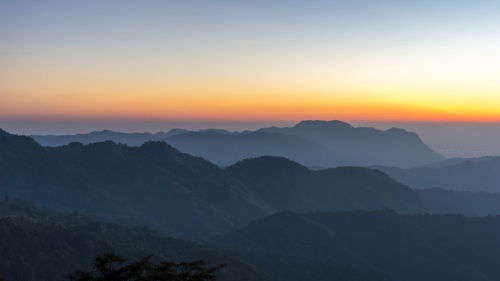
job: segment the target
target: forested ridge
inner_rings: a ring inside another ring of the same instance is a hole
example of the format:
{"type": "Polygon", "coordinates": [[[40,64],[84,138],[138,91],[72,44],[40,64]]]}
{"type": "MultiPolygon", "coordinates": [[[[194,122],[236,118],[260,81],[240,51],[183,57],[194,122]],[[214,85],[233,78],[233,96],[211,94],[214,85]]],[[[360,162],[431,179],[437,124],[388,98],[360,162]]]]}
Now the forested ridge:
{"type": "Polygon", "coordinates": [[[0,273],[4,275],[6,280],[33,281],[51,281],[62,280],[64,276],[78,269],[88,269],[94,256],[106,252],[112,252],[131,259],[138,259],[152,254],[154,261],[193,261],[202,259],[214,265],[227,264],[218,274],[219,280],[260,280],[260,274],[251,266],[239,261],[235,258],[190,241],[166,237],[158,233],[145,228],[130,228],[108,223],[101,222],[76,214],[67,214],[46,210],[41,210],[31,203],[22,200],[0,200],[0,261],[0,273]]]}

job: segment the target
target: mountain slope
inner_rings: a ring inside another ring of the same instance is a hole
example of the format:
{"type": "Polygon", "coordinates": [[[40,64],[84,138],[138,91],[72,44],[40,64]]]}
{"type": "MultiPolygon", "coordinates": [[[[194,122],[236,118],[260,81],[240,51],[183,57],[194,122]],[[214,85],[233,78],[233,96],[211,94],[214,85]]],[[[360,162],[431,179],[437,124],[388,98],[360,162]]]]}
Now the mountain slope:
{"type": "Polygon", "coordinates": [[[461,159],[440,164],[435,164],[431,167],[423,167],[408,169],[404,169],[392,167],[383,167],[377,166],[376,168],[388,174],[392,177],[399,181],[409,185],[414,188],[440,188],[461,191],[473,191],[496,192],[500,192],[500,157],[484,157],[486,158],[466,159],[461,159]]]}
{"type": "Polygon", "coordinates": [[[192,242],[171,238],[166,238],[152,231],[142,228],[128,228],[106,223],[97,222],[85,217],[40,210],[30,203],[16,200],[0,200],[0,272],[9,280],[17,280],[30,281],[40,280],[49,281],[62,280],[65,275],[77,269],[86,269],[95,255],[110,251],[134,260],[153,253],[156,260],[177,261],[191,261],[203,259],[213,264],[227,264],[227,267],[220,271],[218,280],[237,280],[246,281],[261,280],[260,275],[250,266],[231,257],[192,242]]]}
{"type": "MultiPolygon", "coordinates": [[[[452,280],[475,281],[498,280],[500,261],[495,258],[500,247],[500,217],[480,218],[468,218],[461,216],[417,215],[401,215],[388,211],[353,211],[334,213],[315,213],[302,215],[286,212],[269,216],[214,239],[213,244],[238,253],[249,262],[272,271],[270,275],[278,278],[290,270],[296,275],[289,275],[287,280],[333,280],[329,275],[318,278],[310,278],[307,273],[313,265],[321,264],[332,267],[341,267],[354,269],[360,272],[371,272],[376,276],[384,276],[394,280],[405,280],[414,281],[427,280],[431,281],[452,280]],[[300,271],[294,270],[297,260],[302,261],[300,271]]],[[[377,281],[377,277],[364,279],[377,281]]]]}
{"type": "Polygon", "coordinates": [[[134,217],[140,220],[146,220],[171,233],[217,232],[268,213],[273,210],[247,187],[223,170],[205,160],[181,153],[163,142],[150,142],[138,147],[130,147],[109,142],[105,142],[86,145],[75,143],[62,147],[50,148],[42,147],[29,137],[7,135],[0,138],[0,194],[31,200],[46,206],[67,209],[78,209],[95,215],[134,217]]]}
{"type": "Polygon", "coordinates": [[[408,187],[397,182],[386,175],[376,170],[366,168],[348,167],[342,167],[317,171],[313,171],[285,158],[273,157],[261,157],[241,161],[227,168],[229,172],[255,191],[264,199],[281,210],[294,210],[303,212],[320,210],[329,211],[364,209],[368,210],[390,208],[405,212],[425,211],[424,205],[417,194],[408,187]]]}
{"type": "Polygon", "coordinates": [[[259,220],[225,235],[214,238],[210,243],[215,247],[228,250],[242,257],[250,263],[259,267],[270,280],[300,280],[304,281],[323,280],[392,280],[377,272],[374,268],[346,247],[336,234],[329,229],[305,216],[291,212],[282,212],[259,220]]]}

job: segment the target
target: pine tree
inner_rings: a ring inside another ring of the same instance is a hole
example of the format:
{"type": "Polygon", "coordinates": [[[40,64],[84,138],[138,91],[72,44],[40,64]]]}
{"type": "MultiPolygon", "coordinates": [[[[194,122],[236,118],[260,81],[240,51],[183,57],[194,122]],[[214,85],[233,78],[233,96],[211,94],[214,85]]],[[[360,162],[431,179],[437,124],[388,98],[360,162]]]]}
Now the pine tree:
{"type": "Polygon", "coordinates": [[[216,281],[215,273],[225,265],[210,267],[205,262],[200,260],[188,263],[186,262],[177,263],[173,262],[161,262],[155,265],[151,260],[153,256],[147,256],[136,262],[126,264],[127,260],[112,253],[105,253],[95,257],[92,265],[93,271],[84,271],[78,270],[66,277],[71,281],[165,281],[216,281]]]}

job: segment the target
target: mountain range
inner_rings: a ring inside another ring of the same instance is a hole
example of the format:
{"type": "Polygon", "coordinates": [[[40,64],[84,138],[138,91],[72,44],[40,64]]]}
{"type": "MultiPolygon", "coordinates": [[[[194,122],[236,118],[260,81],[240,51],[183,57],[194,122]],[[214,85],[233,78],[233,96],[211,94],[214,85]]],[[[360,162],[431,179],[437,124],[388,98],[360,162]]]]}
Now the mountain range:
{"type": "Polygon", "coordinates": [[[58,146],[68,144],[72,142],[90,143],[109,140],[134,146],[138,146],[147,141],[165,141],[181,151],[204,158],[220,166],[228,166],[246,158],[270,155],[285,157],[309,167],[322,167],[326,168],[344,165],[362,166],[379,165],[403,167],[413,167],[443,160],[444,158],[424,144],[417,134],[400,129],[394,128],[384,131],[372,128],[354,127],[347,123],[339,121],[316,121],[301,121],[294,126],[281,128],[273,127],[259,129],[255,131],[231,132],[224,130],[211,129],[196,131],[189,131],[182,129],[173,129],[168,132],[150,133],[122,133],[105,130],[83,134],[56,136],[32,136],[36,141],[45,146],[58,146]]]}
{"type": "Polygon", "coordinates": [[[357,209],[372,210],[388,208],[405,213],[425,212],[438,213],[452,212],[473,215],[489,215],[500,214],[500,204],[495,204],[500,198],[475,194],[473,201],[465,194],[457,192],[443,192],[437,189],[417,191],[374,169],[357,167],[341,167],[315,171],[288,159],[277,157],[262,157],[243,160],[225,169],[219,167],[201,158],[182,153],[164,142],[147,142],[137,148],[109,141],[89,144],[72,143],[61,147],[42,147],[30,137],[12,135],[2,131],[0,142],[0,194],[32,201],[42,206],[69,211],[75,210],[104,219],[129,225],[147,225],[170,235],[189,236],[210,233],[215,234],[233,229],[252,220],[283,210],[291,210],[300,212],[353,210],[357,209]]]}
{"type": "MultiPolygon", "coordinates": [[[[415,189],[374,168],[347,166],[314,170],[284,157],[264,156],[245,159],[223,168],[204,159],[181,152],[163,141],[148,141],[136,147],[107,141],[85,144],[76,142],[56,147],[43,147],[30,137],[13,135],[0,130],[0,196],[6,196],[0,203],[0,258],[10,263],[0,263],[0,272],[14,280],[37,280],[38,275],[47,280],[58,280],[57,276],[88,264],[91,256],[103,251],[112,250],[131,258],[154,253],[161,259],[180,260],[203,258],[215,263],[226,263],[231,266],[221,275],[220,280],[310,281],[335,280],[344,281],[435,280],[494,281],[500,274],[496,254],[499,250],[500,218],[492,215],[500,215],[500,193],[466,192],[435,188],[415,189]],[[31,201],[48,210],[41,211],[29,203],[8,198],[19,198],[31,201]],[[183,239],[196,239],[192,243],[183,239]],[[172,235],[178,238],[165,238],[172,235]]],[[[463,158],[433,164],[418,169],[442,169],[469,162],[463,158]]],[[[194,134],[218,134],[238,137],[242,134],[206,131],[194,134]]],[[[472,164],[493,163],[494,158],[470,160],[472,164]]],[[[187,131],[170,138],[193,134],[187,131]]]]}
{"type": "Polygon", "coordinates": [[[4,134],[0,140],[0,194],[32,201],[45,206],[68,210],[83,210],[91,214],[118,217],[148,222],[169,233],[190,233],[198,231],[210,232],[219,229],[231,228],[236,224],[270,213],[273,209],[248,188],[225,171],[205,160],[182,153],[163,142],[148,142],[138,147],[130,147],[108,141],[86,145],[75,143],[59,147],[42,147],[29,137],[4,134]]]}

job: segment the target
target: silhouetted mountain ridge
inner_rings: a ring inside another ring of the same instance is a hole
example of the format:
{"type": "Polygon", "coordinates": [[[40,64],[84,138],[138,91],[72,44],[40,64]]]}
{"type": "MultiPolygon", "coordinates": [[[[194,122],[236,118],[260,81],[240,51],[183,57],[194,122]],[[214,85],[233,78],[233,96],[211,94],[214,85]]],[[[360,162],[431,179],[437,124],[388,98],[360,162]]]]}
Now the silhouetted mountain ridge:
{"type": "Polygon", "coordinates": [[[153,141],[164,140],[183,152],[202,157],[220,166],[226,166],[231,165],[242,159],[269,155],[285,157],[311,167],[334,167],[342,165],[360,166],[381,165],[409,167],[423,165],[444,159],[423,143],[419,136],[406,130],[394,128],[383,131],[372,128],[354,127],[347,123],[336,120],[331,121],[307,120],[298,123],[294,126],[281,128],[277,127],[262,128],[255,131],[232,132],[221,129],[207,129],[196,131],[191,131],[180,129],[173,129],[166,133],[160,132],[154,134],[146,133],[120,133],[107,130],[75,135],[57,136],[32,136],[40,143],[45,146],[57,146],[76,141],[86,143],[109,140],[134,146],[138,146],[147,141],[153,141]]]}
{"type": "MultiPolygon", "coordinates": [[[[179,235],[188,235],[224,232],[249,221],[280,210],[311,211],[333,211],[358,209],[371,210],[389,208],[405,213],[424,212],[457,212],[473,215],[500,214],[500,204],[483,196],[476,196],[471,200],[463,193],[417,192],[374,169],[354,167],[343,167],[314,171],[288,159],[276,157],[261,157],[242,161],[224,170],[206,160],[183,153],[163,142],[147,142],[137,148],[109,141],[90,144],[71,143],[61,147],[42,147],[30,137],[9,135],[0,138],[0,194],[33,201],[38,204],[64,210],[75,210],[105,219],[131,225],[148,225],[163,232],[179,235]]],[[[220,135],[211,131],[202,134],[220,135]]],[[[235,137],[230,134],[223,137],[235,137]]]]}
{"type": "Polygon", "coordinates": [[[292,127],[287,127],[281,128],[273,127],[260,129],[259,131],[271,133],[281,133],[293,135],[301,137],[323,145],[344,161],[341,165],[369,166],[384,163],[383,165],[391,165],[405,167],[410,167],[438,161],[445,158],[433,151],[426,145],[422,141],[418,135],[403,129],[393,128],[383,131],[372,128],[360,127],[354,127],[347,123],[336,120],[331,121],[309,120],[298,123],[292,127]]]}
{"type": "Polygon", "coordinates": [[[204,231],[219,231],[268,213],[273,210],[251,190],[223,170],[205,160],[182,153],[163,142],[148,142],[139,147],[130,147],[108,141],[86,145],[75,143],[66,146],[51,148],[42,147],[29,137],[18,136],[0,137],[0,194],[31,200],[46,206],[67,209],[77,209],[98,215],[129,216],[151,220],[163,229],[172,233],[184,233],[204,231]]]}

